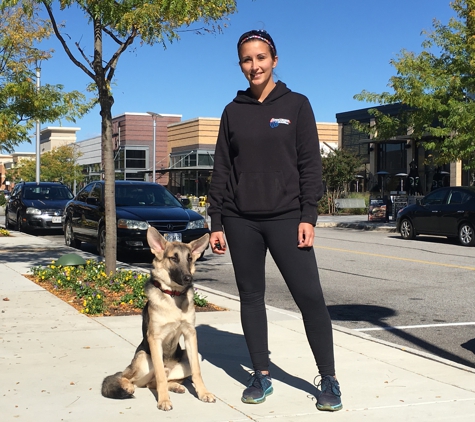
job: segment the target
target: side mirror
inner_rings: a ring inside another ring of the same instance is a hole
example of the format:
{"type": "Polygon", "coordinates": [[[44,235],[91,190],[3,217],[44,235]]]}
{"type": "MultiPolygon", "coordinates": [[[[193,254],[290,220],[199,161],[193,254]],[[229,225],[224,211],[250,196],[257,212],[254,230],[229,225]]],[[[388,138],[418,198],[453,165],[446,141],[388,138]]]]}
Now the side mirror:
{"type": "Polygon", "coordinates": [[[184,207],[188,207],[190,203],[190,199],[188,198],[181,198],[180,200],[184,207]]]}
{"type": "Polygon", "coordinates": [[[86,203],[90,205],[99,205],[99,202],[97,198],[91,197],[89,197],[86,199],[86,203]]]}

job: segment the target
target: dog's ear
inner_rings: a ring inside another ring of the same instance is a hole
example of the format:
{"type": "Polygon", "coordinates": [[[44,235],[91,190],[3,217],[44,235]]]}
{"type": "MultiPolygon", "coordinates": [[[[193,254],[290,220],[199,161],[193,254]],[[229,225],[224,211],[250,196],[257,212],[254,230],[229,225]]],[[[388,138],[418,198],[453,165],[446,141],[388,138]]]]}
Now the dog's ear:
{"type": "Polygon", "coordinates": [[[147,231],[147,240],[153,254],[156,254],[164,251],[167,243],[166,239],[158,232],[158,230],[153,227],[150,226],[147,231]]]}
{"type": "Polygon", "coordinates": [[[198,259],[205,250],[207,248],[209,241],[209,234],[206,234],[202,236],[202,237],[191,242],[189,244],[192,250],[192,254],[194,255],[195,259],[198,259]]]}

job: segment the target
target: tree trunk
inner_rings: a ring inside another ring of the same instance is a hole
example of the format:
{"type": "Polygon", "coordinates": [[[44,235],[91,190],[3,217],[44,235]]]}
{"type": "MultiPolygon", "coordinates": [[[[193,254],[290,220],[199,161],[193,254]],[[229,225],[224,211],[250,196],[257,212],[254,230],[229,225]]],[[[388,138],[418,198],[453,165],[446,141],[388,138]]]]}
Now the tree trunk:
{"type": "Polygon", "coordinates": [[[115,173],[113,152],[112,143],[112,116],[111,112],[113,101],[112,96],[109,101],[105,101],[101,102],[102,129],[102,158],[105,183],[104,200],[105,206],[106,244],[105,254],[106,272],[108,275],[115,272],[116,268],[117,236],[115,193],[115,173]]]}
{"type": "Polygon", "coordinates": [[[106,242],[105,254],[106,274],[115,274],[116,270],[117,246],[117,230],[116,217],[115,194],[115,175],[114,160],[112,142],[112,107],[114,100],[109,88],[108,83],[103,65],[102,36],[102,26],[100,20],[94,18],[94,57],[93,64],[95,75],[100,107],[101,107],[101,139],[102,159],[103,175],[105,182],[104,196],[105,212],[106,242]]]}

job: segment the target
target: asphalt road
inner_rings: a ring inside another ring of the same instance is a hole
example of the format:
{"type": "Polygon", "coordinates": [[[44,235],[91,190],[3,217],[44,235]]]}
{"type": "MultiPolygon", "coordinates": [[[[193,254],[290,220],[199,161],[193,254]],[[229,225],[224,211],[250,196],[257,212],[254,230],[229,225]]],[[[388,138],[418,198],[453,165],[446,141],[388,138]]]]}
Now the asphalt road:
{"type": "MultiPolygon", "coordinates": [[[[395,233],[329,228],[316,228],[315,246],[325,298],[334,324],[361,331],[378,338],[431,353],[468,366],[475,367],[475,314],[474,301],[475,279],[475,248],[465,248],[444,238],[422,236],[413,241],[404,241],[395,233]]],[[[204,259],[197,264],[196,283],[237,296],[229,253],[222,257],[211,254],[208,249],[204,259]]],[[[269,255],[267,266],[267,287],[266,300],[269,305],[283,309],[298,311],[275,265],[269,255]]],[[[130,264],[150,268],[151,256],[136,256],[129,260],[130,264]]],[[[43,235],[53,241],[63,242],[62,235],[43,235]]],[[[86,244],[82,247],[89,252],[95,252],[94,247],[86,244]]]]}

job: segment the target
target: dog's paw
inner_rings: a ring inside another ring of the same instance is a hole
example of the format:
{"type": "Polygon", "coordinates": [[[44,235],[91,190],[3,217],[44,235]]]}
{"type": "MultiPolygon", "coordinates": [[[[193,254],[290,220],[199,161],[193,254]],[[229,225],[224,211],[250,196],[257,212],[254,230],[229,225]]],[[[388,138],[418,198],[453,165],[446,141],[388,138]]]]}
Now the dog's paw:
{"type": "Polygon", "coordinates": [[[169,400],[158,401],[158,409],[161,410],[165,411],[169,411],[173,409],[172,402],[169,400]]]}
{"type": "Polygon", "coordinates": [[[204,392],[206,393],[200,395],[199,398],[201,401],[205,402],[212,403],[216,402],[216,398],[215,397],[212,393],[208,392],[204,392]]]}
{"type": "Polygon", "coordinates": [[[176,382],[169,382],[168,385],[168,390],[172,392],[182,394],[186,392],[185,387],[184,387],[180,384],[176,382]]]}

